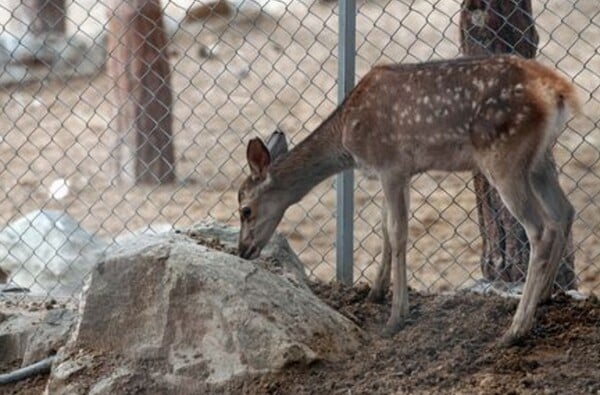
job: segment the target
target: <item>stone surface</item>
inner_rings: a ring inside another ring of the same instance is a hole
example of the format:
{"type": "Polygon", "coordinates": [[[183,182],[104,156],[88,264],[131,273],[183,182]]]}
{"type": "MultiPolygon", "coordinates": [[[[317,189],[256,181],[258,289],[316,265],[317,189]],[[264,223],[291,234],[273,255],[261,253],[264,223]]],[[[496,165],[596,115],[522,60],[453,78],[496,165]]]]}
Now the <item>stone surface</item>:
{"type": "Polygon", "coordinates": [[[48,384],[48,392],[54,394],[89,393],[98,394],[118,394],[139,391],[146,393],[208,393],[232,380],[282,369],[291,364],[308,364],[321,359],[335,360],[357,349],[365,336],[359,328],[319,300],[298,278],[304,275],[292,263],[273,265],[276,261],[288,262],[277,238],[265,250],[261,259],[251,262],[222,251],[228,249],[237,237],[234,230],[215,225],[201,224],[189,231],[176,234],[141,236],[126,245],[112,247],[107,257],[94,271],[80,306],[81,317],[67,345],[59,353],[48,384]],[[207,241],[214,249],[199,244],[207,241]],[[277,273],[269,272],[271,266],[277,273]]]}
{"type": "Polygon", "coordinates": [[[102,257],[107,246],[103,241],[87,232],[73,219],[64,212],[48,210],[35,210],[10,223],[0,231],[0,267],[8,276],[7,282],[10,286],[26,288],[33,295],[56,297],[66,297],[77,296],[83,284],[83,280],[102,257]]]}
{"type": "MultiPolygon", "coordinates": [[[[258,265],[276,274],[284,276],[288,276],[296,280],[300,286],[304,286],[307,278],[305,273],[303,264],[291,248],[286,238],[282,235],[276,232],[261,253],[262,259],[255,262],[258,265]]],[[[227,226],[221,223],[210,221],[204,221],[193,226],[185,233],[196,239],[202,244],[215,245],[219,248],[235,255],[237,251],[239,228],[227,226]]]]}
{"type": "Polygon", "coordinates": [[[26,366],[52,355],[64,345],[76,319],[75,306],[67,301],[49,301],[44,298],[20,294],[0,294],[0,364],[18,361],[22,361],[21,366],[26,366]]]}

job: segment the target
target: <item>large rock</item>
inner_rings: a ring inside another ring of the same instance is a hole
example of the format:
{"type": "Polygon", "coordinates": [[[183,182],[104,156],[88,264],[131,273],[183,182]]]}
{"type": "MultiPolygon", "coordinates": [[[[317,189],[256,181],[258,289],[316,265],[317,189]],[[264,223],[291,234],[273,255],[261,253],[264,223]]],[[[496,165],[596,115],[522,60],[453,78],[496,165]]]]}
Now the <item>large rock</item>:
{"type": "Polygon", "coordinates": [[[288,262],[294,262],[277,245],[277,239],[266,250],[261,259],[251,262],[203,245],[199,241],[227,250],[228,237],[235,235],[235,230],[202,225],[189,232],[167,235],[143,236],[124,246],[114,247],[107,259],[95,269],[80,308],[81,317],[68,344],[60,352],[52,371],[47,390],[52,394],[122,394],[135,392],[159,394],[166,393],[189,394],[212,393],[228,383],[252,375],[279,370],[291,364],[308,364],[321,359],[334,360],[353,351],[360,345],[364,335],[358,327],[320,301],[299,278],[304,278],[288,262]]]}
{"type": "Polygon", "coordinates": [[[10,223],[0,231],[0,269],[8,275],[9,286],[27,288],[32,295],[59,297],[78,296],[85,278],[102,258],[107,246],[103,241],[84,230],[77,222],[64,212],[48,210],[35,210],[10,223]]]}

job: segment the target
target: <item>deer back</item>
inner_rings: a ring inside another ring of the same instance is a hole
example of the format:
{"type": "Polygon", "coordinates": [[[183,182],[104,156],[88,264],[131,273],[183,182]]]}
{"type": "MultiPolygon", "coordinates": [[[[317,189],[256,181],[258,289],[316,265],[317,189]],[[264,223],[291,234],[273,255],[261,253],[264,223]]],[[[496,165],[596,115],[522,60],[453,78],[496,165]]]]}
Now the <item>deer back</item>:
{"type": "Polygon", "coordinates": [[[361,164],[378,169],[394,167],[405,169],[411,173],[432,169],[453,171],[471,169],[474,165],[474,152],[518,144],[527,134],[534,141],[544,141],[545,123],[561,106],[576,107],[573,86],[554,72],[536,62],[509,56],[470,58],[407,65],[399,64],[374,67],[359,83],[344,104],[343,120],[344,124],[343,142],[361,164]]]}

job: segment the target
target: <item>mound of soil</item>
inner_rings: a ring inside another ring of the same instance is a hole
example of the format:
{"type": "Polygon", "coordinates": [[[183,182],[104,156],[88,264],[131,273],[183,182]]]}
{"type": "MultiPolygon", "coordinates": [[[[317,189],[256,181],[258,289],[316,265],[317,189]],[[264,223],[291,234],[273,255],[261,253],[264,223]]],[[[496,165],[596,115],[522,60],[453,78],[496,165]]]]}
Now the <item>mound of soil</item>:
{"type": "MultiPolygon", "coordinates": [[[[336,284],[311,283],[311,287],[318,296],[367,332],[371,338],[360,351],[337,363],[319,362],[308,368],[291,366],[283,373],[267,375],[234,383],[223,389],[223,393],[234,394],[362,394],[419,393],[508,394],[538,393],[551,394],[600,394],[600,303],[596,297],[580,302],[561,294],[538,309],[536,325],[531,335],[517,346],[506,348],[498,345],[498,340],[510,323],[517,301],[497,297],[472,294],[440,295],[426,295],[410,292],[410,316],[401,332],[391,338],[382,337],[381,332],[390,311],[389,302],[380,306],[366,301],[369,289],[366,285],[352,288],[336,284]]],[[[45,376],[39,376],[10,386],[0,387],[0,394],[39,394],[44,387],[45,376]]],[[[12,370],[14,366],[0,366],[2,372],[12,370]]]]}
{"type": "Polygon", "coordinates": [[[255,394],[317,394],[464,393],[499,394],[534,393],[557,394],[600,394],[600,304],[596,298],[578,302],[562,294],[538,309],[536,325],[532,334],[519,345],[508,348],[499,346],[498,340],[509,324],[518,302],[497,297],[468,294],[441,296],[423,295],[411,292],[411,307],[410,316],[403,330],[392,338],[382,338],[381,332],[390,311],[390,304],[378,305],[367,302],[368,287],[350,288],[339,285],[312,284],[313,290],[331,306],[352,320],[371,335],[371,341],[365,347],[342,363],[318,363],[307,369],[292,368],[281,374],[269,375],[226,389],[234,393],[255,394]]]}

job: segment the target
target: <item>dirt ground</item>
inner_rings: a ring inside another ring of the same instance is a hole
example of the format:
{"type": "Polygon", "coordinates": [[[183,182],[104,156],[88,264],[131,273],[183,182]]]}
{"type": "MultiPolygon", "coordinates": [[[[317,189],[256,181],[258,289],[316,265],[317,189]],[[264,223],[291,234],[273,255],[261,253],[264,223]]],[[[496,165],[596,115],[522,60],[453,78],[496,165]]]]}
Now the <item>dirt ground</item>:
{"type": "Polygon", "coordinates": [[[309,368],[291,368],[283,374],[265,376],[231,389],[233,393],[256,394],[540,394],[600,394],[600,304],[597,299],[576,302],[564,295],[539,308],[533,334],[519,345],[508,348],[498,346],[497,340],[508,326],[517,301],[496,297],[461,294],[450,296],[427,296],[412,292],[410,317],[404,329],[392,338],[382,338],[380,333],[390,310],[390,305],[377,305],[364,301],[369,288],[348,288],[338,285],[314,285],[313,289],[324,300],[369,333],[371,340],[360,350],[343,361],[318,363],[309,368]]]}
{"type": "MultiPolygon", "coordinates": [[[[101,73],[95,77],[0,88],[0,226],[36,208],[64,209],[89,230],[106,239],[156,223],[168,223],[180,228],[208,218],[236,224],[236,191],[243,177],[245,144],[251,136],[267,136],[278,126],[288,133],[292,146],[302,139],[333,110],[336,100],[336,64],[337,22],[335,2],[312,0],[285,1],[283,13],[274,16],[264,12],[245,14],[243,9],[230,20],[184,26],[171,42],[174,131],[178,184],[158,187],[126,186],[114,180],[112,150],[116,136],[110,124],[115,111],[111,99],[112,82],[101,73]],[[70,195],[60,199],[51,198],[49,188],[59,178],[69,181],[70,195]]],[[[600,56],[596,47],[600,38],[598,0],[534,1],[533,6],[540,35],[540,61],[555,65],[576,82],[585,103],[582,116],[570,123],[555,151],[561,170],[561,181],[578,213],[573,229],[576,248],[576,268],[582,292],[600,288],[600,209],[597,202],[600,191],[600,133],[597,122],[600,117],[600,56]]],[[[410,247],[408,258],[411,286],[417,290],[448,291],[473,284],[480,277],[479,260],[481,247],[474,196],[469,174],[426,173],[414,179],[411,198],[410,247]]],[[[358,2],[357,33],[357,75],[362,76],[372,64],[391,61],[406,62],[457,56],[459,0],[375,0],[358,2]]],[[[280,227],[314,278],[330,280],[335,274],[335,196],[331,180],[320,185],[299,204],[290,209],[280,227]]],[[[379,207],[381,200],[378,183],[357,173],[355,231],[355,279],[372,280],[381,254],[379,207]]],[[[102,24],[104,12],[87,17],[88,7],[74,7],[72,18],[83,29],[91,18],[95,27],[102,24]]],[[[185,0],[168,3],[166,9],[185,10],[185,0]]]]}
{"type": "MultiPolygon", "coordinates": [[[[382,337],[381,331],[390,311],[390,304],[373,304],[365,300],[369,289],[367,285],[351,288],[336,284],[312,283],[311,287],[320,298],[361,327],[369,336],[369,340],[356,353],[336,362],[319,362],[309,367],[290,366],[284,373],[268,375],[233,384],[221,391],[230,394],[452,394],[585,394],[597,395],[600,391],[600,303],[596,297],[579,302],[562,294],[538,309],[536,324],[531,335],[519,344],[508,348],[499,346],[497,341],[509,324],[517,302],[512,299],[461,293],[454,295],[426,295],[410,291],[411,311],[405,327],[392,338],[382,337]]],[[[43,390],[47,376],[39,376],[8,386],[0,387],[0,394],[39,395],[43,390]]],[[[0,373],[17,367],[16,363],[0,367],[0,373]]]]}

